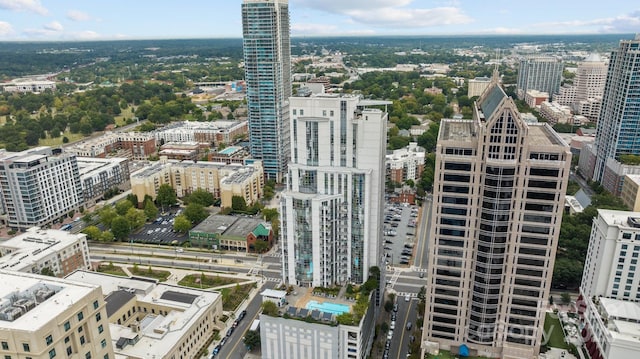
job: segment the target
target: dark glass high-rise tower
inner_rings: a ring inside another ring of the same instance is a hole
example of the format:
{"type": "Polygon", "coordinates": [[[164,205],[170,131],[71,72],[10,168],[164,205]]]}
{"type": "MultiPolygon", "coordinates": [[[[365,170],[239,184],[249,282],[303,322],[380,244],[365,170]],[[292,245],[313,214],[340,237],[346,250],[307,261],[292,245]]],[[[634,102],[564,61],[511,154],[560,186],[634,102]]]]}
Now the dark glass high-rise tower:
{"type": "Polygon", "coordinates": [[[290,26],[287,0],[244,0],[242,8],[244,64],[247,89],[248,117],[250,146],[252,156],[263,161],[266,177],[281,182],[287,171],[287,164],[290,157],[290,140],[288,99],[291,95],[290,26]]]}

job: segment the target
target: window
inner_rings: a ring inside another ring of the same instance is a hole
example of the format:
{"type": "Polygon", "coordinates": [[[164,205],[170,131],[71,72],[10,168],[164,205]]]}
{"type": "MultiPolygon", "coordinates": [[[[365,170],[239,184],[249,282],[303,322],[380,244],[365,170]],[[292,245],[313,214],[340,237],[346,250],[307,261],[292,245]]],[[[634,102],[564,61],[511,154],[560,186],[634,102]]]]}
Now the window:
{"type": "Polygon", "coordinates": [[[66,352],[69,357],[72,353],[72,347],[70,346],[66,348],[66,352]]]}
{"type": "Polygon", "coordinates": [[[85,358],[87,359],[91,359],[92,355],[91,356],[91,352],[87,352],[85,355],[85,358]]]}
{"type": "Polygon", "coordinates": [[[51,345],[53,342],[52,335],[48,335],[45,339],[47,345],[51,345]]]}
{"type": "Polygon", "coordinates": [[[101,319],[101,313],[97,313],[95,316],[96,321],[100,321],[101,319]]]}
{"type": "Polygon", "coordinates": [[[22,344],[23,346],[23,351],[26,352],[30,352],[30,347],[28,343],[24,343],[22,344]]]}
{"type": "Polygon", "coordinates": [[[77,317],[78,321],[79,321],[83,320],[84,316],[83,317],[83,312],[79,312],[77,315],[77,317]]]}
{"type": "Polygon", "coordinates": [[[84,336],[80,336],[80,341],[81,345],[84,345],[86,341],[84,336]]]}
{"type": "Polygon", "coordinates": [[[98,301],[97,300],[93,302],[93,307],[94,309],[98,309],[99,305],[98,301]]]}
{"type": "Polygon", "coordinates": [[[101,333],[104,331],[103,326],[104,325],[99,325],[98,328],[98,332],[101,333]]]}
{"type": "Polygon", "coordinates": [[[107,354],[105,354],[103,358],[104,359],[109,359],[109,355],[107,354]]]}
{"type": "Polygon", "coordinates": [[[80,326],[77,331],[79,332],[77,333],[82,333],[83,329],[83,328],[84,327],[80,326]]]}
{"type": "Polygon", "coordinates": [[[49,358],[51,359],[55,357],[56,357],[56,353],[55,349],[51,349],[49,352],[49,358]]]}
{"type": "Polygon", "coordinates": [[[1,344],[3,350],[9,350],[8,342],[2,341],[1,344]]]}
{"type": "Polygon", "coordinates": [[[101,342],[101,347],[104,348],[106,347],[107,343],[106,344],[106,339],[102,339],[101,342]]]}
{"type": "Polygon", "coordinates": [[[70,330],[70,322],[68,321],[64,323],[64,330],[66,331],[70,330]]]}
{"type": "Polygon", "coordinates": [[[64,343],[68,343],[70,340],[69,336],[68,338],[67,336],[64,340],[64,343]]]}
{"type": "Polygon", "coordinates": [[[11,359],[11,356],[10,355],[6,355],[5,354],[4,359],[11,359]]]}

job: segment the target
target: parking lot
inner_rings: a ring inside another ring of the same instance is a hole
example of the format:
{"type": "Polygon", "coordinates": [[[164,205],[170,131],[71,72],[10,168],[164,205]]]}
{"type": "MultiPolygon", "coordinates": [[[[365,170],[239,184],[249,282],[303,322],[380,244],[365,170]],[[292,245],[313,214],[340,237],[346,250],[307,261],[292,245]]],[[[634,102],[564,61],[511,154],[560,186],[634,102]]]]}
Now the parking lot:
{"type": "Polygon", "coordinates": [[[418,207],[406,204],[387,204],[385,207],[385,213],[383,230],[384,238],[384,248],[387,264],[395,266],[402,265],[409,265],[413,263],[413,257],[415,242],[415,232],[418,213],[418,207]]]}
{"type": "Polygon", "coordinates": [[[145,224],[145,226],[137,232],[130,235],[130,240],[135,243],[161,244],[168,245],[180,245],[188,239],[188,235],[173,232],[173,220],[175,219],[176,213],[181,209],[175,208],[162,215],[161,213],[153,222],[145,224]]]}

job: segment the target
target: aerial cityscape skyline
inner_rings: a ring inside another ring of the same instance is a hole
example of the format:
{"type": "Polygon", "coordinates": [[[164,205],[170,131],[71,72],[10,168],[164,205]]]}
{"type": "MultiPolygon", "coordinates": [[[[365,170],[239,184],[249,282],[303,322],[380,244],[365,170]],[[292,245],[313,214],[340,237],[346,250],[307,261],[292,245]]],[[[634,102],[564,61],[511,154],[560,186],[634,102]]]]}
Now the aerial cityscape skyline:
{"type": "MultiPolygon", "coordinates": [[[[428,35],[581,34],[628,33],[640,31],[640,12],[623,1],[609,1],[606,6],[596,10],[576,0],[559,3],[547,0],[537,2],[535,6],[505,1],[494,1],[491,6],[468,0],[422,2],[413,0],[335,1],[291,0],[289,4],[291,15],[291,32],[293,37],[335,36],[428,35]]],[[[50,0],[0,0],[0,41],[57,41],[184,38],[238,38],[242,36],[240,0],[198,3],[196,9],[188,10],[180,2],[128,2],[117,0],[108,3],[73,0],[54,1],[50,0]]]]}

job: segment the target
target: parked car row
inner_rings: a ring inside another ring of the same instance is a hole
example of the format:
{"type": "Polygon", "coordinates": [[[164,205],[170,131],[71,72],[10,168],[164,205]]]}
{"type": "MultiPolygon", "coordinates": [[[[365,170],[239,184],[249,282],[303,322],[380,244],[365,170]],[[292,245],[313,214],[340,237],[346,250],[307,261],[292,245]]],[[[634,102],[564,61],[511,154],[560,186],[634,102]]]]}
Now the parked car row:
{"type": "Polygon", "coordinates": [[[226,343],[235,330],[235,329],[245,316],[246,316],[247,312],[248,311],[244,310],[239,313],[237,318],[236,318],[232,324],[232,326],[228,329],[224,338],[222,338],[221,342],[215,347],[214,348],[209,358],[211,359],[216,357],[219,353],[222,348],[226,343]]]}

